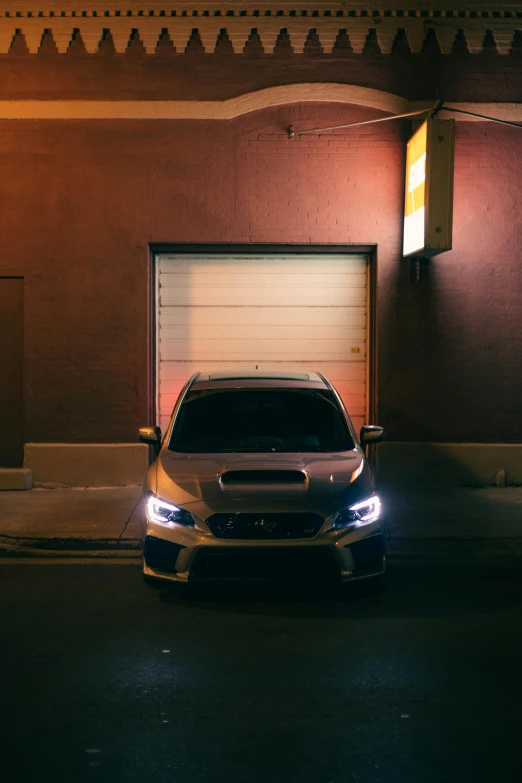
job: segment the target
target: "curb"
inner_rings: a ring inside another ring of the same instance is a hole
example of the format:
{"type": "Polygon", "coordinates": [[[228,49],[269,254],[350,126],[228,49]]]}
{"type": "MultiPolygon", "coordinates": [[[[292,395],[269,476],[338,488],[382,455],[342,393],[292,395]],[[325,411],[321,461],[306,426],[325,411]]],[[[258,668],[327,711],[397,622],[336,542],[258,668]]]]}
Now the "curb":
{"type": "Polygon", "coordinates": [[[23,538],[11,536],[0,535],[0,558],[33,557],[73,557],[83,558],[87,557],[102,558],[106,557],[117,558],[141,557],[142,540],[138,539],[103,538],[99,539],[68,539],[56,537],[52,538],[23,538]]]}
{"type": "Polygon", "coordinates": [[[26,559],[50,561],[51,560],[77,560],[79,561],[89,559],[97,560],[126,561],[141,561],[141,554],[130,550],[121,550],[116,552],[111,550],[103,550],[63,551],[52,550],[44,551],[42,550],[18,549],[16,550],[0,550],[0,562],[11,562],[17,560],[28,560],[26,559]]]}
{"type": "MultiPolygon", "coordinates": [[[[136,559],[141,558],[142,540],[133,538],[124,539],[114,538],[90,539],[40,538],[23,538],[0,535],[0,559],[23,557],[50,558],[136,559]]],[[[422,538],[392,537],[387,540],[387,553],[389,557],[401,559],[463,557],[467,558],[496,557],[522,557],[522,537],[490,538],[460,538],[444,537],[422,538]]]]}

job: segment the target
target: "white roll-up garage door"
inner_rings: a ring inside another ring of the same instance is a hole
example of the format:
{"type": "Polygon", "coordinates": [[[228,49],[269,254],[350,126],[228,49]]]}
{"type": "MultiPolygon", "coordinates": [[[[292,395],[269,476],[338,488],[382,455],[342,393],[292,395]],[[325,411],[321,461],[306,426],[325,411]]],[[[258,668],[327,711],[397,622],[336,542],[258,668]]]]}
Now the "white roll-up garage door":
{"type": "Polygon", "coordinates": [[[321,372],[334,384],[343,398],[357,430],[364,422],[367,411],[367,257],[360,255],[162,255],[157,256],[157,310],[156,314],[157,360],[157,400],[158,422],[164,431],[179,392],[194,371],[240,367],[244,368],[310,370],[321,372]]]}

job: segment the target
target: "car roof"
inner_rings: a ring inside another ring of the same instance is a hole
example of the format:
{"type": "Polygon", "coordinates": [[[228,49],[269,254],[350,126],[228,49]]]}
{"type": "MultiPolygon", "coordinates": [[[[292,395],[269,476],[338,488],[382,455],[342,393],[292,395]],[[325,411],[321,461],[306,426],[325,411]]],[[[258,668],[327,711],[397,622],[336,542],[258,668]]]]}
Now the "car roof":
{"type": "Polygon", "coordinates": [[[283,387],[300,388],[329,388],[328,382],[317,372],[310,371],[304,372],[279,369],[274,370],[266,369],[261,370],[237,368],[211,371],[198,373],[193,381],[192,388],[239,387],[274,387],[279,388],[283,387]]]}

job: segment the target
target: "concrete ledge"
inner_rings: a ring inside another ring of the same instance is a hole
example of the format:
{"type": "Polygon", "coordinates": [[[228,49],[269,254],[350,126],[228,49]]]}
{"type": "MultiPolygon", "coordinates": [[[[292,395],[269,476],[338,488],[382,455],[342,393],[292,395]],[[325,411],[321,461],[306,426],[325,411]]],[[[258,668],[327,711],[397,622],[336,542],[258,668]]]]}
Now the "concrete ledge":
{"type": "Polygon", "coordinates": [[[30,490],[33,485],[33,479],[32,470],[25,468],[0,468],[0,491],[13,490],[30,490]]]}
{"type": "Polygon", "coordinates": [[[24,466],[32,470],[35,486],[52,488],[59,487],[112,487],[142,484],[148,467],[148,447],[140,443],[87,444],[41,443],[26,443],[25,448],[24,466]]]}
{"type": "MultiPolygon", "coordinates": [[[[522,485],[522,444],[453,444],[406,442],[384,442],[378,446],[378,462],[381,481],[389,485],[445,486],[481,486],[522,485]]],[[[25,449],[24,469],[0,469],[0,489],[30,489],[33,481],[36,487],[88,487],[141,485],[148,467],[148,447],[141,443],[81,444],[26,443],[25,449]]]]}
{"type": "Polygon", "coordinates": [[[438,443],[396,442],[384,442],[378,446],[378,459],[379,473],[382,483],[391,485],[446,486],[501,486],[522,484],[522,444],[438,443]]]}

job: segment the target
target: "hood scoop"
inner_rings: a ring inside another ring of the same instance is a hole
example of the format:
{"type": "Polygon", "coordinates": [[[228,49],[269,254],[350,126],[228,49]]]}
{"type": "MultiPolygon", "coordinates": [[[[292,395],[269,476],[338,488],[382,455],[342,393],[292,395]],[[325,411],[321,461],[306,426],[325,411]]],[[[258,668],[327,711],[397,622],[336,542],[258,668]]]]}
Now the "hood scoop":
{"type": "Polygon", "coordinates": [[[273,470],[251,469],[249,470],[230,470],[220,474],[219,481],[222,491],[245,491],[250,493],[255,491],[268,492],[274,491],[278,492],[302,492],[307,490],[309,481],[308,476],[303,470],[273,470]]]}

